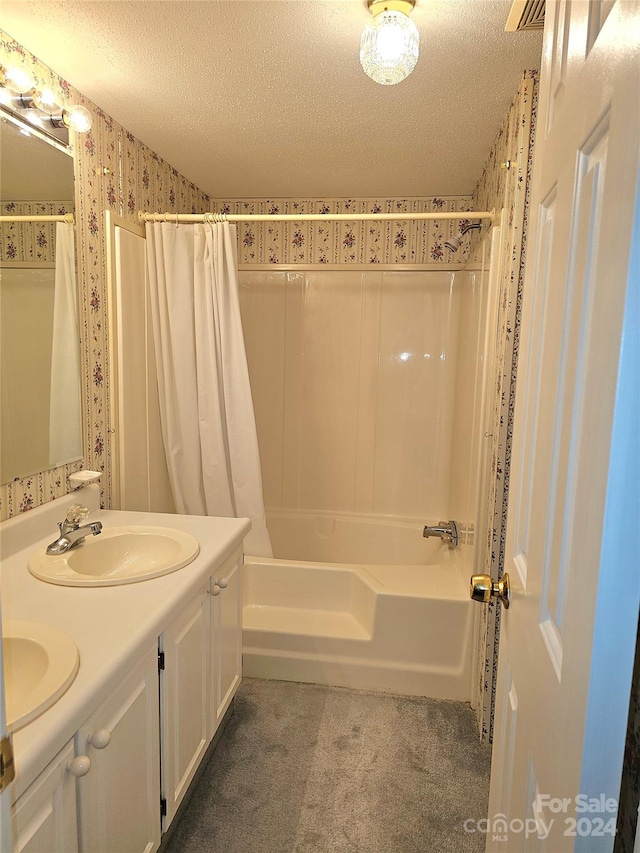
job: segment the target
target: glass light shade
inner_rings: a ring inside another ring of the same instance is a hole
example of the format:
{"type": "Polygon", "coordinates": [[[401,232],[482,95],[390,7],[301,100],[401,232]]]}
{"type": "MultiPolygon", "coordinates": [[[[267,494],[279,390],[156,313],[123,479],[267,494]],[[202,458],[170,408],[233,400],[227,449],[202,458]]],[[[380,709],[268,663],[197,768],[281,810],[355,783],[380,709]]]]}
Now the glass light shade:
{"type": "Polygon", "coordinates": [[[43,127],[42,120],[42,116],[40,112],[36,109],[26,109],[22,114],[29,122],[37,127],[43,127]]]}
{"type": "Polygon", "coordinates": [[[360,62],[366,74],[376,82],[382,85],[394,85],[406,78],[413,70],[417,62],[419,53],[419,34],[415,25],[405,13],[393,10],[386,10],[377,14],[363,31],[360,49],[360,62]]]}
{"type": "Polygon", "coordinates": [[[34,88],[35,82],[29,73],[23,69],[18,67],[7,67],[4,72],[4,83],[5,87],[16,94],[23,94],[28,92],[34,88]]]}
{"type": "Polygon", "coordinates": [[[60,113],[60,105],[56,102],[54,93],[49,89],[44,89],[43,91],[34,91],[32,98],[34,105],[40,110],[50,115],[56,113],[60,113]]]}
{"type": "Polygon", "coordinates": [[[92,125],[92,116],[88,109],[80,105],[73,105],[64,109],[62,115],[64,123],[67,127],[79,133],[83,133],[89,131],[92,125]]]}

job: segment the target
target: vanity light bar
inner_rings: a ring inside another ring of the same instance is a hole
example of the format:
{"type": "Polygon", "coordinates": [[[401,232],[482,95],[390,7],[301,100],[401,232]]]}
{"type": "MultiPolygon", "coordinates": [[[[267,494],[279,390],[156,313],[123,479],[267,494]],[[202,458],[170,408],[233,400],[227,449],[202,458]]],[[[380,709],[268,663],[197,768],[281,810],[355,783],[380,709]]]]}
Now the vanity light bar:
{"type": "Polygon", "coordinates": [[[29,122],[22,116],[14,114],[6,106],[0,103],[0,120],[12,124],[25,134],[30,135],[43,140],[67,155],[71,156],[71,146],[55,136],[43,128],[29,122]]]}
{"type": "Polygon", "coordinates": [[[175,224],[196,222],[290,221],[294,222],[307,221],[367,221],[438,220],[486,219],[493,220],[495,216],[495,209],[490,211],[454,211],[432,212],[398,213],[297,214],[236,214],[214,213],[189,214],[183,213],[152,213],[139,211],[138,216],[140,224],[147,222],[171,222],[175,224]]]}

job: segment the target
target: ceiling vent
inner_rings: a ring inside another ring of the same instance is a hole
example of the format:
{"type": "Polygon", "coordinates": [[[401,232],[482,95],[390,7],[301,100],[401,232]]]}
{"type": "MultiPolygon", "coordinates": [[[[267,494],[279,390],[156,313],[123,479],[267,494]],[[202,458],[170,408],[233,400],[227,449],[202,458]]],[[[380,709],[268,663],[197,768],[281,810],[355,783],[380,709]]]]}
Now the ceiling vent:
{"type": "Polygon", "coordinates": [[[545,13],[545,4],[546,0],[513,0],[511,8],[505,28],[506,32],[526,31],[543,29],[545,13]]]}

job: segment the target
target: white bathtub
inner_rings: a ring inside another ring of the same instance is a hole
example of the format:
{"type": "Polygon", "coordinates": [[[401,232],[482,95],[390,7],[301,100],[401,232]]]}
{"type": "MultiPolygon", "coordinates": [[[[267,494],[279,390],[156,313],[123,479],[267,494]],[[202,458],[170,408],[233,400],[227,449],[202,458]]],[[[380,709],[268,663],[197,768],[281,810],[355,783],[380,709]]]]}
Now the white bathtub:
{"type": "MultiPolygon", "coordinates": [[[[319,560],[245,558],[243,633],[244,672],[250,676],[342,686],[469,701],[471,692],[471,645],[473,610],[456,549],[441,544],[439,540],[424,540],[423,559],[390,565],[383,559],[390,553],[413,554],[419,550],[402,525],[395,525],[401,541],[393,542],[389,529],[374,532],[370,518],[356,533],[367,531],[378,548],[365,551],[370,560],[327,562],[319,560]]],[[[269,525],[275,552],[295,553],[307,537],[315,553],[343,555],[357,554],[357,537],[347,537],[350,518],[336,518],[334,523],[327,523],[327,517],[308,515],[287,546],[280,542],[282,527],[269,525]]]]}

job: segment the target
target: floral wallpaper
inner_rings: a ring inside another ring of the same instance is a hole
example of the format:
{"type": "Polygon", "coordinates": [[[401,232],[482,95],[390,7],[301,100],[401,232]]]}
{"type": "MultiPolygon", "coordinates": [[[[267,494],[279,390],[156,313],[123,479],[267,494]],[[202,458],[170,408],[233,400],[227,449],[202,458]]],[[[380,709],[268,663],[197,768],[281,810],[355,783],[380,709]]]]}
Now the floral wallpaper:
{"type": "MultiPolygon", "coordinates": [[[[538,96],[539,71],[527,71],[524,75],[515,98],[495,142],[473,197],[475,209],[496,207],[505,211],[502,225],[501,268],[497,329],[497,370],[494,379],[494,407],[490,432],[492,438],[490,475],[489,516],[480,521],[478,535],[484,537],[484,572],[498,580],[503,574],[512,432],[514,412],[521,304],[526,248],[528,212],[538,96]],[[509,169],[501,166],[509,161],[509,169]]],[[[500,612],[493,602],[482,609],[479,671],[479,682],[476,686],[475,705],[482,737],[491,739],[493,733],[500,612]]]]}
{"type": "MultiPolygon", "coordinates": [[[[83,351],[85,441],[88,451],[84,467],[104,471],[102,485],[104,506],[109,506],[111,490],[110,422],[108,362],[108,324],[106,300],[106,277],[104,209],[109,209],[123,217],[135,220],[139,209],[149,210],[202,212],[211,209],[210,199],[151,150],[0,29],[0,61],[18,61],[24,63],[40,85],[50,87],[61,100],[83,104],[93,115],[93,130],[72,140],[76,180],[75,197],[77,262],[81,296],[81,327],[83,351]]],[[[81,467],[80,462],[30,476],[0,487],[0,520],[44,503],[69,492],[67,475],[81,467]]]]}
{"type": "MultiPolygon", "coordinates": [[[[305,264],[318,266],[364,264],[407,264],[426,265],[441,269],[450,266],[459,269],[467,259],[470,239],[465,238],[456,254],[449,253],[444,246],[444,241],[457,233],[461,224],[470,220],[435,220],[422,221],[308,222],[238,222],[238,258],[240,267],[247,265],[305,264]]],[[[227,199],[214,201],[215,211],[231,214],[386,213],[465,211],[472,209],[471,196],[445,196],[424,198],[349,199],[227,199]]]]}
{"type": "MultiPolygon", "coordinates": [[[[0,262],[41,263],[45,262],[53,263],[55,259],[55,223],[37,222],[5,222],[0,229],[0,262]]],[[[1,201],[0,206],[0,215],[60,215],[74,211],[73,201],[25,202],[21,201],[1,201]]]]}

